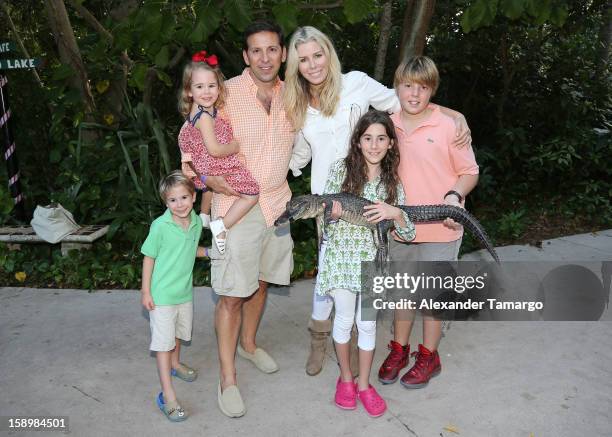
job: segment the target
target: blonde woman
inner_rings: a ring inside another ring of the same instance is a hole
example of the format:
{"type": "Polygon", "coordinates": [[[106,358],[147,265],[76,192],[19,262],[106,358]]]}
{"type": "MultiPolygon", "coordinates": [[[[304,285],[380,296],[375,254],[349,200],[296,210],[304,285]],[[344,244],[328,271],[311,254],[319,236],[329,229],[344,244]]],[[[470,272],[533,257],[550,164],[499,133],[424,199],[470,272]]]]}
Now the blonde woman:
{"type": "MultiPolygon", "coordinates": [[[[322,194],[329,171],[333,162],[346,157],[349,147],[349,141],[353,128],[362,115],[366,113],[371,106],[378,110],[394,113],[401,109],[395,90],[386,87],[362,72],[354,71],[343,74],[337,54],[329,37],[314,27],[304,26],[294,32],[288,45],[283,101],[287,117],[292,123],[297,133],[290,167],[295,177],[301,174],[301,170],[312,158],[311,179],[311,193],[322,194]]],[[[311,349],[306,366],[307,375],[316,375],[321,371],[326,348],[332,327],[330,319],[333,302],[328,296],[321,296],[315,290],[313,300],[313,311],[309,326],[311,334],[311,349]]],[[[465,118],[459,113],[446,108],[441,108],[443,112],[455,119],[457,130],[456,144],[459,148],[470,144],[471,139],[465,118]]],[[[325,238],[322,239],[319,260],[325,256],[325,238]]],[[[352,359],[351,368],[358,370],[356,360],[352,359]]]]}

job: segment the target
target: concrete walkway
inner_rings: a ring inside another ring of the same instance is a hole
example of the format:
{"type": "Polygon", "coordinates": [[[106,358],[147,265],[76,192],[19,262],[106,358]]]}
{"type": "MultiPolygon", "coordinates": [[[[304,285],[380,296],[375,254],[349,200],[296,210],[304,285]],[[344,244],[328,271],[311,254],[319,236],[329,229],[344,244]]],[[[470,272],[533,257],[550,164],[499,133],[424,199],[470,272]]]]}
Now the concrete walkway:
{"type": "MultiPolygon", "coordinates": [[[[259,333],[259,344],[277,358],[281,371],[266,376],[237,356],[238,382],[248,410],[242,419],[228,419],[217,408],[216,394],[218,367],[213,323],[214,295],[208,287],[195,289],[195,317],[193,341],[182,352],[183,361],[199,369],[200,377],[194,383],[174,382],[180,398],[192,416],[180,424],[169,423],[157,409],[154,399],[159,390],[155,361],[147,349],[150,336],[146,314],[140,306],[138,290],[118,291],[42,290],[18,288],[0,288],[0,415],[69,415],[71,436],[143,436],[147,435],[262,436],[437,436],[513,437],[611,436],[612,432],[612,325],[608,322],[452,322],[440,345],[443,373],[422,390],[408,390],[397,384],[381,387],[374,374],[386,355],[386,344],[391,337],[388,317],[379,324],[372,383],[387,401],[389,410],[382,418],[370,419],[359,404],[356,411],[343,411],[332,405],[337,370],[331,349],[323,373],[313,378],[303,373],[310,340],[306,327],[309,318],[313,284],[311,280],[301,280],[288,287],[272,287],[259,333]]],[[[544,241],[542,249],[520,246],[498,248],[502,260],[534,259],[589,261],[612,260],[612,230],[544,241]]],[[[420,326],[413,334],[413,339],[421,338],[420,326]]],[[[34,432],[9,435],[41,435],[34,432]]]]}

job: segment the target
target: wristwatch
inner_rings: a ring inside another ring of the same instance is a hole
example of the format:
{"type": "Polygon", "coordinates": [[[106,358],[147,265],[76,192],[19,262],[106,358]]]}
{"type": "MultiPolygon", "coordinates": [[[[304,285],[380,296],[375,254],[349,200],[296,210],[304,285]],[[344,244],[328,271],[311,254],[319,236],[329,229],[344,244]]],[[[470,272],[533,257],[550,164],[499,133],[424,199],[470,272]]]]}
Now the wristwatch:
{"type": "Polygon", "coordinates": [[[463,201],[463,197],[461,194],[454,190],[450,190],[445,194],[443,198],[445,198],[449,195],[455,195],[460,203],[463,201]]]}

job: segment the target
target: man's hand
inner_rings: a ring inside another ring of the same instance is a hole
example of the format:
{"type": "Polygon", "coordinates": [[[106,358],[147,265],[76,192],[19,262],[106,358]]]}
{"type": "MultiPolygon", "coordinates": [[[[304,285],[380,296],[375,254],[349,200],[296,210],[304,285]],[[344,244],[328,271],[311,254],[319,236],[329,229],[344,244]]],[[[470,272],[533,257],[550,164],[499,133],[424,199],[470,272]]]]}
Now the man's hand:
{"type": "Polygon", "coordinates": [[[147,291],[142,290],[141,302],[143,306],[146,310],[150,311],[155,309],[155,306],[150,292],[145,292],[147,291]]]}
{"type": "Polygon", "coordinates": [[[239,196],[239,193],[234,190],[227,182],[223,176],[207,176],[206,181],[206,186],[210,189],[217,193],[218,193],[230,196],[239,196]]]}
{"type": "Polygon", "coordinates": [[[463,115],[458,115],[460,116],[454,118],[456,130],[455,138],[452,145],[460,149],[464,147],[469,147],[472,141],[471,132],[469,128],[466,120],[463,115]]]}

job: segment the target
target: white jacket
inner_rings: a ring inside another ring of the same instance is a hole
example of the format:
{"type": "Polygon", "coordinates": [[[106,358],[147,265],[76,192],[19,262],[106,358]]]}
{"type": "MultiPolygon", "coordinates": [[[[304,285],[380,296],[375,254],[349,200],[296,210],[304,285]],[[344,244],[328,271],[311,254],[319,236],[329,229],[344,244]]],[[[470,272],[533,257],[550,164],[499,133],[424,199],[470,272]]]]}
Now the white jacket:
{"type": "Polygon", "coordinates": [[[308,106],[304,127],[296,135],[292,157],[289,166],[295,177],[301,174],[300,169],[306,166],[312,157],[311,184],[311,191],[315,194],[322,194],[331,164],[339,159],[346,157],[352,131],[360,117],[367,112],[371,105],[378,110],[397,113],[400,109],[400,105],[394,89],[387,88],[364,73],[356,70],[342,75],[342,88],[339,102],[335,115],[331,117],[324,117],[320,111],[308,106]]]}

